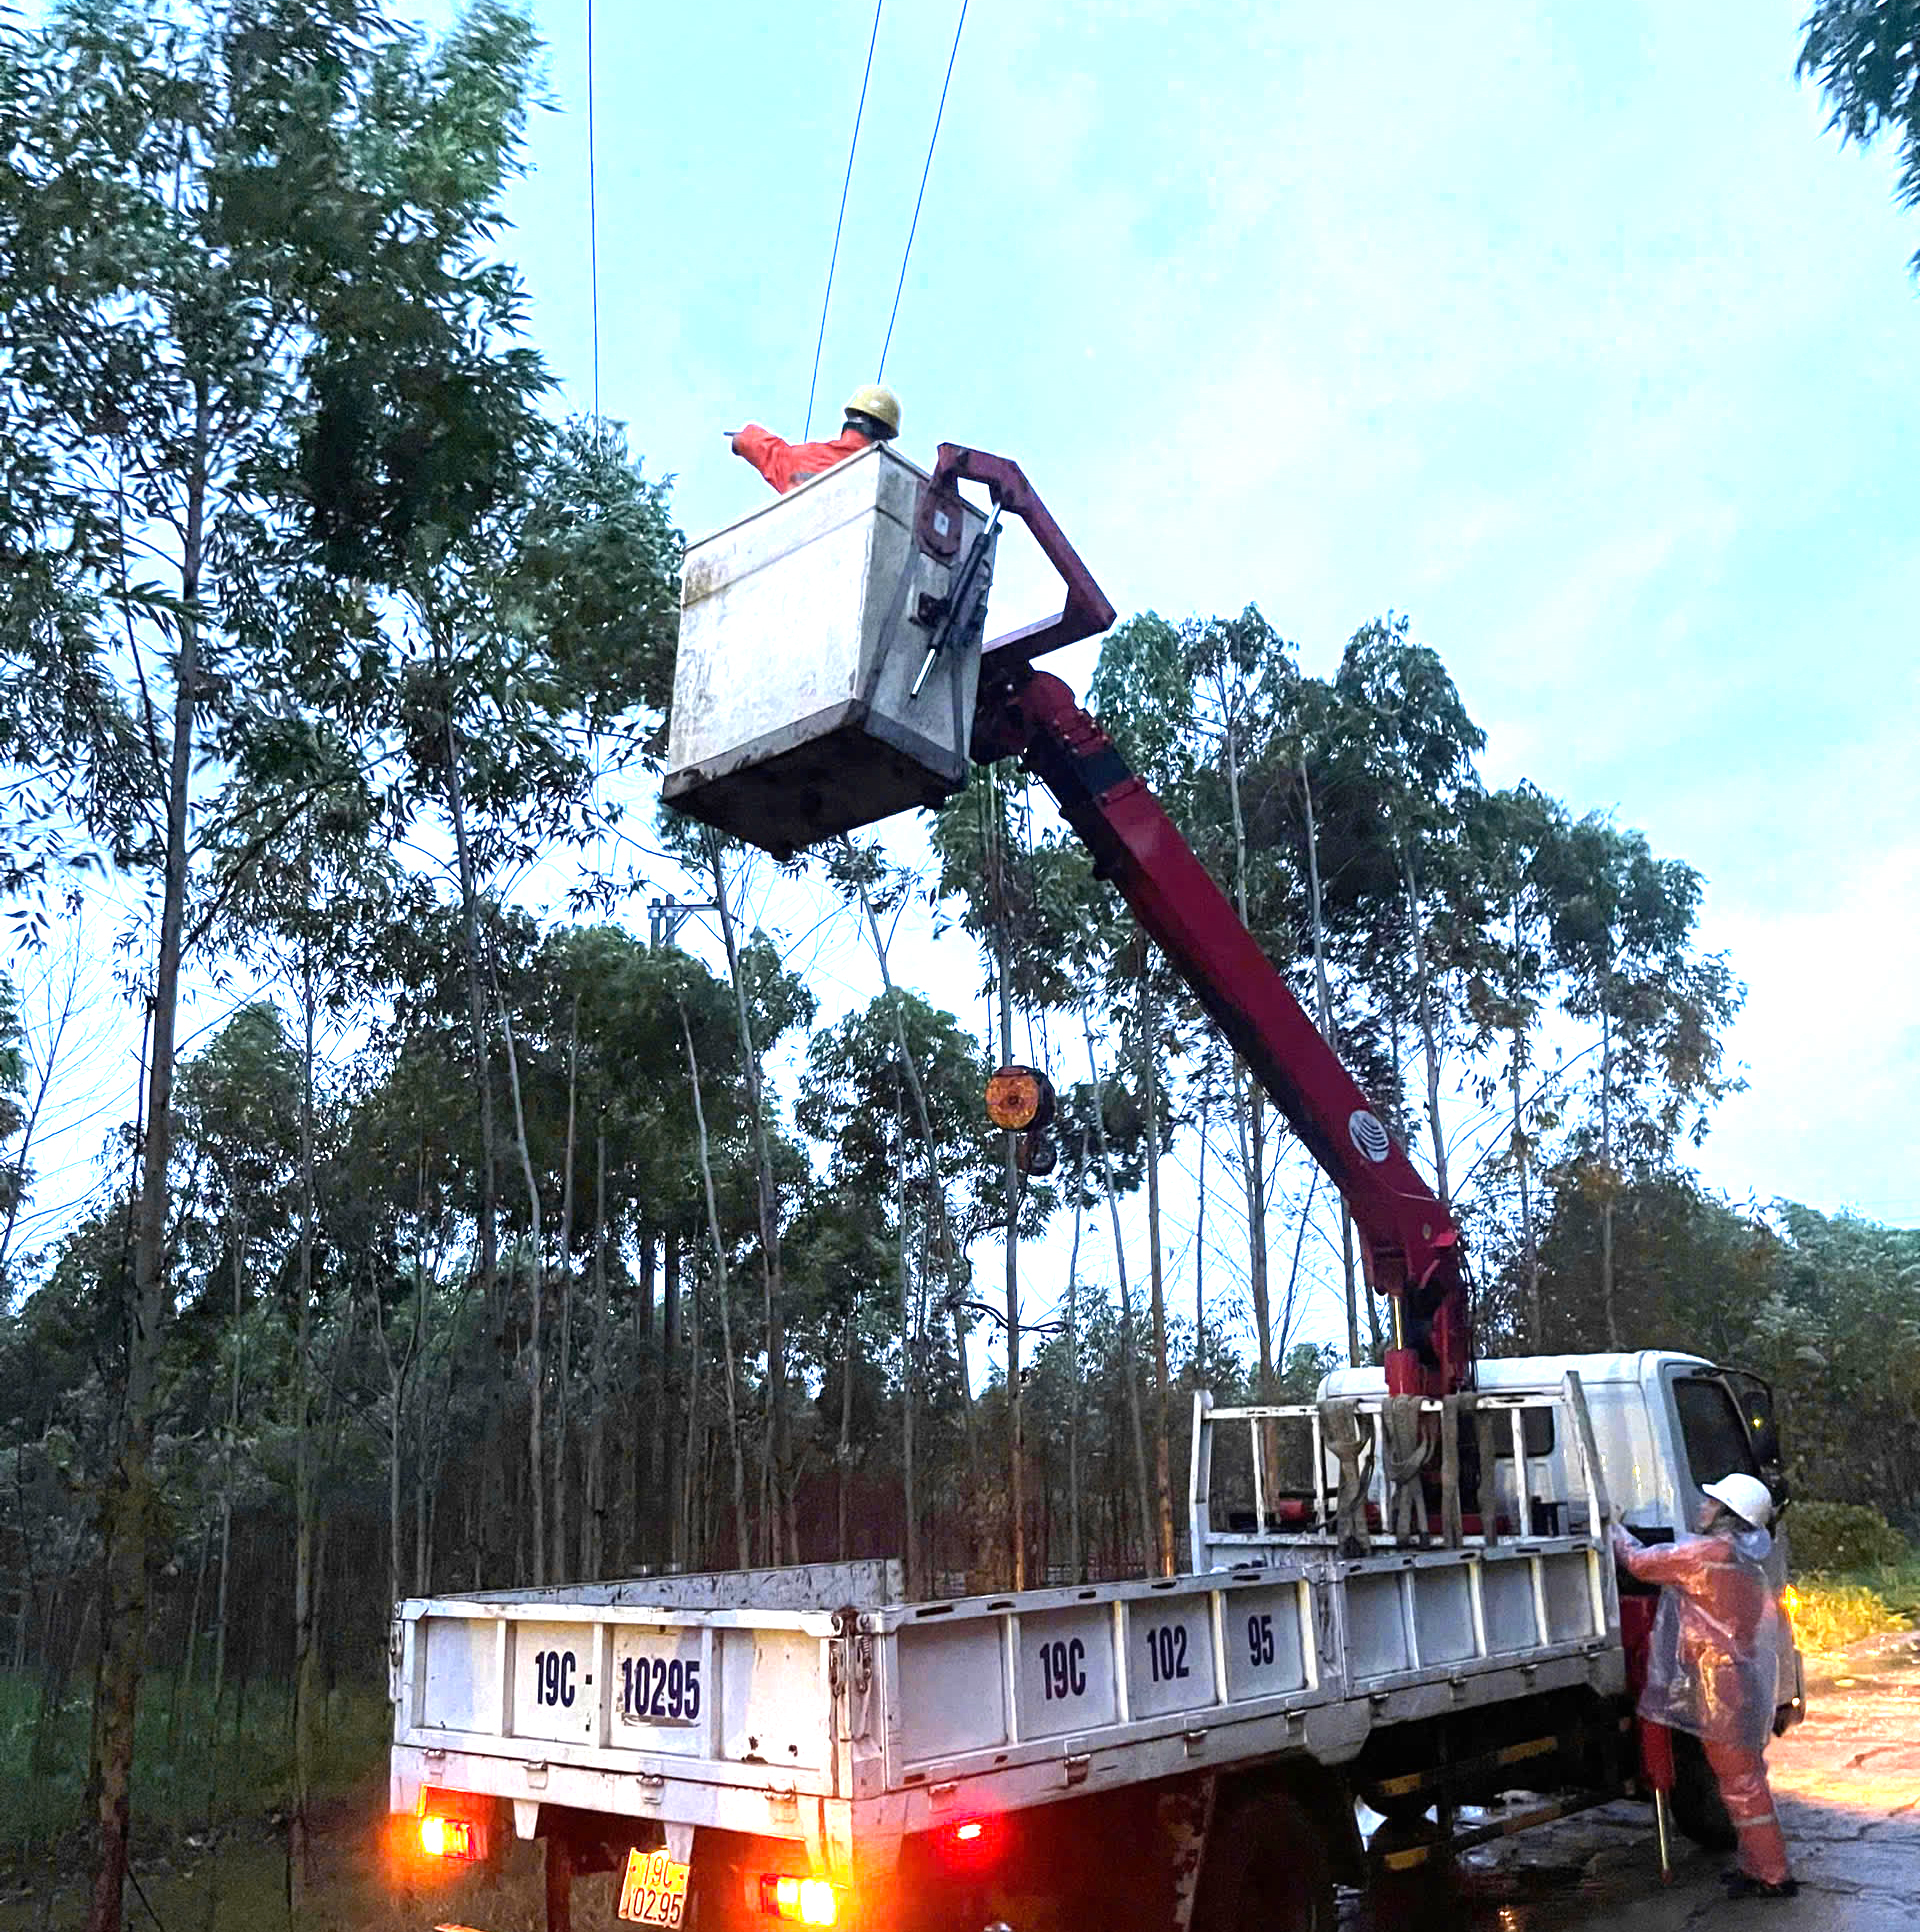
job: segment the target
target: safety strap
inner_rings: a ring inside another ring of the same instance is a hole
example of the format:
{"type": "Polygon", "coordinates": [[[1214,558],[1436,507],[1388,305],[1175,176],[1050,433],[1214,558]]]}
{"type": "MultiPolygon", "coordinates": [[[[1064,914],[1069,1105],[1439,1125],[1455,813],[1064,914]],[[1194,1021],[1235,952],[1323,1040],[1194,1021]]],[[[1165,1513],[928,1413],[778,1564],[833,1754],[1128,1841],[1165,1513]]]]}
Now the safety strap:
{"type": "Polygon", "coordinates": [[[1367,1555],[1371,1547],[1366,1514],[1367,1487],[1375,1445],[1373,1434],[1361,1426],[1356,1403],[1350,1398],[1323,1401],[1319,1406],[1323,1443],[1339,1464],[1339,1477],[1335,1516],[1338,1546],[1343,1556],[1367,1555]]]}
{"type": "Polygon", "coordinates": [[[1384,1407],[1384,1429],[1391,1512],[1390,1529],[1397,1540],[1425,1540],[1429,1527],[1422,1476],[1435,1447],[1432,1437],[1424,1433],[1422,1399],[1416,1396],[1389,1397],[1384,1407]]]}

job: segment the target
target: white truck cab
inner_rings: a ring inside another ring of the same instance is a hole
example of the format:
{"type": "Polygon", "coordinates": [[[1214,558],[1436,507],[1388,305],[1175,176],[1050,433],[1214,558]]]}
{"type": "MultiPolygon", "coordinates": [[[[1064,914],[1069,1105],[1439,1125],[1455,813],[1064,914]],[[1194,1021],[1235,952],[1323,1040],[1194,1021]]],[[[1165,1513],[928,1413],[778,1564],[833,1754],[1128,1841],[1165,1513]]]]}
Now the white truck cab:
{"type": "MultiPolygon", "coordinates": [[[[1783,1509],[1788,1498],[1769,1386],[1747,1371],[1722,1369],[1700,1356],[1665,1349],[1626,1352],[1483,1359],[1475,1364],[1475,1391],[1500,1396],[1556,1390],[1570,1371],[1580,1376],[1604,1481],[1617,1518],[1644,1542],[1662,1542],[1692,1532],[1706,1501],[1703,1485],[1738,1471],[1762,1479],[1783,1509]]],[[[1566,1444],[1558,1438],[1553,1408],[1526,1410],[1527,1492],[1533,1498],[1568,1497],[1568,1532],[1585,1530],[1579,1484],[1569,1482],[1566,1444]]],[[[1382,1369],[1337,1370],[1321,1380],[1321,1399],[1384,1395],[1382,1369]]],[[[1796,1647],[1783,1658],[1778,1697],[1781,1727],[1804,1715],[1803,1667],[1796,1647]]],[[[1777,1516],[1768,1568],[1776,1588],[1785,1587],[1788,1558],[1787,1530],[1777,1516]]]]}

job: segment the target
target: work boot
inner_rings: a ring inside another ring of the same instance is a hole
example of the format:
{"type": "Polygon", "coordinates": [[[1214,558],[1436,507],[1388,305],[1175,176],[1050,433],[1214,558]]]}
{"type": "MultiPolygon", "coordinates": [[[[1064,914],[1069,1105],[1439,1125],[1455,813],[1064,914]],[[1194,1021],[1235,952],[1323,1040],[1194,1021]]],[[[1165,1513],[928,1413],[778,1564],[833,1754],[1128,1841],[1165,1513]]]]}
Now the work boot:
{"type": "Polygon", "coordinates": [[[1777,1883],[1771,1883],[1757,1879],[1742,1871],[1735,1870],[1722,1874],[1730,1898],[1791,1898],[1797,1896],[1800,1888],[1797,1880],[1790,1876],[1777,1883]]]}

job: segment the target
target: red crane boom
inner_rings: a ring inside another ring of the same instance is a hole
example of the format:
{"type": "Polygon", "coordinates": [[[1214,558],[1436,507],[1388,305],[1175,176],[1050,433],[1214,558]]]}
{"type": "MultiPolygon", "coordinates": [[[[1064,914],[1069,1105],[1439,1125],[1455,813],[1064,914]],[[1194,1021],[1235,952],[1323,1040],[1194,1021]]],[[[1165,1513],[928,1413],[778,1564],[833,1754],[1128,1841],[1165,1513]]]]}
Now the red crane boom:
{"type": "Polygon", "coordinates": [[[1093,856],[1096,876],[1109,880],[1255,1075],[1298,1137],[1340,1190],[1360,1234],[1367,1284],[1391,1299],[1394,1332],[1386,1363],[1388,1387],[1395,1394],[1443,1395],[1467,1386],[1472,1363],[1462,1239],[1453,1216],[1390,1135],[1360,1088],[1150,790],[1060,678],[1033,669],[1034,656],[1109,628],[1115,613],[1016,465],[983,453],[943,443],[916,531],[922,548],[951,562],[959,518],[938,516],[961,478],[986,484],[1000,509],[1025,521],[1068,587],[1061,616],[985,645],[971,746],[977,763],[1016,755],[1043,784],[1093,856]]]}

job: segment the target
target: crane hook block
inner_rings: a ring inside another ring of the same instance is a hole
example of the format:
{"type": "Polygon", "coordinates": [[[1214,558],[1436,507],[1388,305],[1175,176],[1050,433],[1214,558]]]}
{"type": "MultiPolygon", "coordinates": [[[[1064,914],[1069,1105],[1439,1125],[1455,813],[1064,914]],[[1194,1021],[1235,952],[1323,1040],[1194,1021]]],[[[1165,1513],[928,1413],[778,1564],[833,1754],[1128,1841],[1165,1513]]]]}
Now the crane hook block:
{"type": "Polygon", "coordinates": [[[986,1109],[993,1124],[1008,1131],[1044,1133],[1055,1117],[1055,1093],[1046,1075],[1031,1067],[1017,1065],[998,1068],[989,1078],[986,1089],[986,1109]]]}

